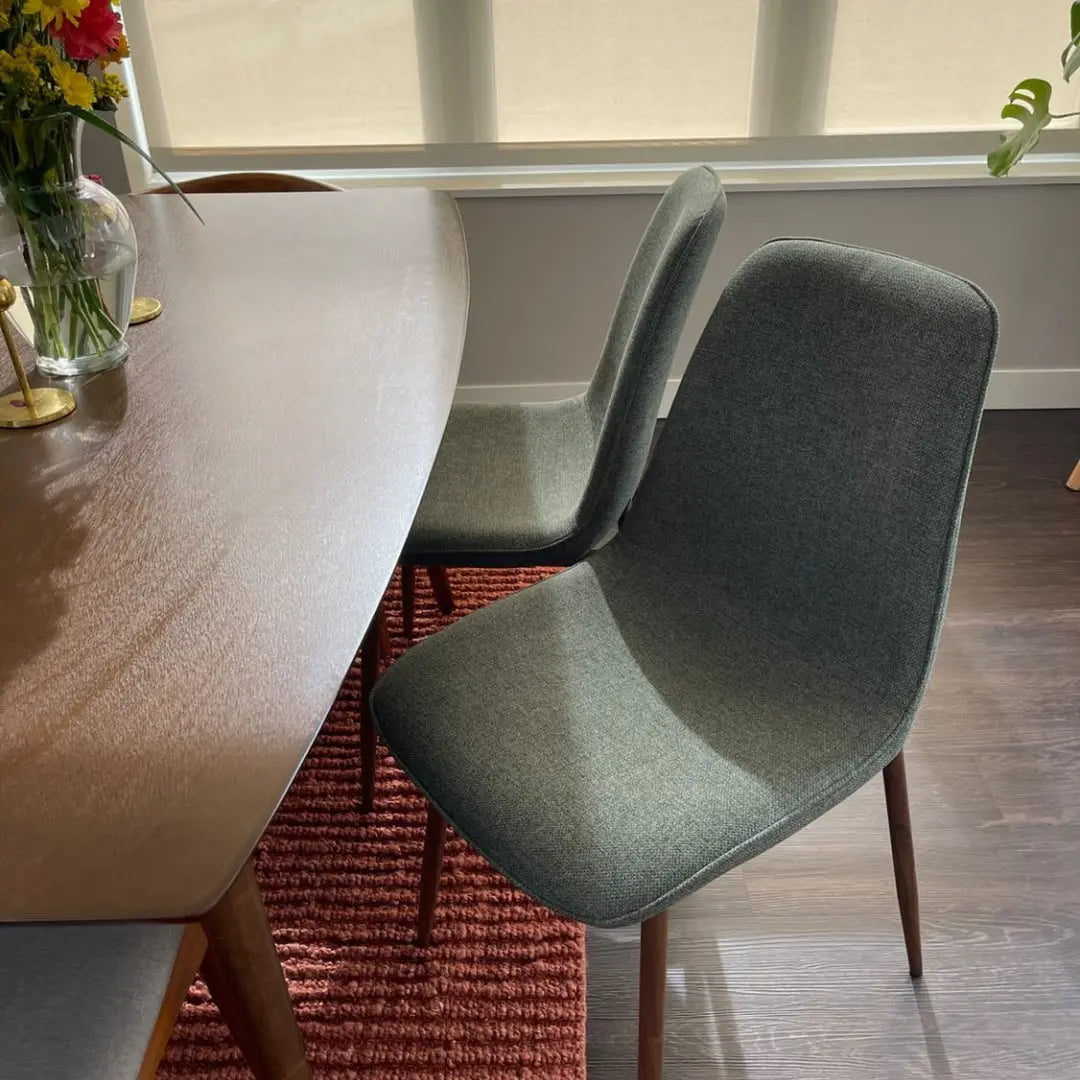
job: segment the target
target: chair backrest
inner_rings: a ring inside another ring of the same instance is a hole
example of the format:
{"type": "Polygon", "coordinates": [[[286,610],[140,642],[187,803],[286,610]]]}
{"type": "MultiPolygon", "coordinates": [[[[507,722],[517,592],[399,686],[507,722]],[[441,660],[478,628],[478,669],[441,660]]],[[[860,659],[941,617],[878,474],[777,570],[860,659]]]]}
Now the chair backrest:
{"type": "MultiPolygon", "coordinates": [[[[182,181],[177,185],[185,194],[210,193],[320,191],[341,191],[339,187],[323,182],[289,174],[262,172],[228,173],[182,181]]],[[[147,190],[143,194],[169,194],[173,191],[167,184],[147,190]]]]}
{"type": "Polygon", "coordinates": [[[586,393],[585,402],[596,437],[596,455],[579,507],[577,526],[564,554],[566,563],[584,556],[615,527],[639,483],[647,458],[660,403],[686,317],[725,216],[726,200],[720,180],[709,167],[699,166],[682,173],[663,196],[643,236],[625,280],[598,366],[586,393]]]}
{"type": "Polygon", "coordinates": [[[893,255],[813,240],[777,240],[755,252],[730,280],[700,340],[618,542],[633,563],[686,596],[687,615],[722,648],[734,625],[775,645],[778,665],[787,652],[844,678],[853,673],[872,699],[916,703],[930,665],[947,592],[964,491],[996,343],[997,321],[992,303],[975,286],[950,274],[893,255]]]}

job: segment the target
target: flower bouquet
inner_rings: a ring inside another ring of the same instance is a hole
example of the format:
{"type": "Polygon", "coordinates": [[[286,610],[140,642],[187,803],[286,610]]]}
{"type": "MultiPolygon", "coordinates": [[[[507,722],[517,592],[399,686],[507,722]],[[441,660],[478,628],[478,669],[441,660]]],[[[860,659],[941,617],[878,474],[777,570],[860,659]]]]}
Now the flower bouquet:
{"type": "Polygon", "coordinates": [[[137,248],[129,216],[118,198],[81,174],[80,145],[84,123],[106,131],[145,157],[142,150],[97,112],[112,109],[127,92],[124,82],[108,68],[129,54],[120,18],[111,0],[0,0],[0,198],[0,274],[20,287],[25,306],[13,312],[20,330],[35,344],[39,369],[54,375],[82,374],[118,364],[128,352],[124,340],[134,288],[137,248]]]}

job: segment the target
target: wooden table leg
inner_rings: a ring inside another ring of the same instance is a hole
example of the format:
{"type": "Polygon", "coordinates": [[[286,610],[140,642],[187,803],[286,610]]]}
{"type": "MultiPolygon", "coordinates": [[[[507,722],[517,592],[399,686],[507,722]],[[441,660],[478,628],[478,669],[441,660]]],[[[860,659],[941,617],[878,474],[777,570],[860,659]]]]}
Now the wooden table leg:
{"type": "Polygon", "coordinates": [[[204,979],[248,1065],[257,1080],[310,1080],[312,1073],[306,1058],[304,1043],[291,1007],[287,987],[250,860],[218,904],[199,920],[208,943],[201,969],[204,979]]]}

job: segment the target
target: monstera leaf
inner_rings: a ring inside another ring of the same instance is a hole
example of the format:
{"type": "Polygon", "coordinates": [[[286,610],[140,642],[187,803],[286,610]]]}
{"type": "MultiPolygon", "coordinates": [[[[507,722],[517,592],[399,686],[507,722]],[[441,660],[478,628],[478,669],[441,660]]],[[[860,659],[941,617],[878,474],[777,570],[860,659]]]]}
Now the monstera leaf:
{"type": "MultiPolygon", "coordinates": [[[[1000,177],[1007,175],[1020,158],[1037,144],[1042,130],[1051,122],[1050,101],[1052,90],[1050,83],[1043,79],[1031,78],[1022,81],[1015,87],[1001,113],[1002,118],[1020,120],[1021,127],[1009,134],[1002,135],[1000,145],[987,156],[987,164],[992,175],[1000,177]]],[[[1080,2],[1074,8],[1080,7],[1080,2]]]]}
{"type": "Polygon", "coordinates": [[[1071,39],[1062,54],[1061,59],[1064,79],[1068,82],[1071,77],[1080,67],[1080,0],[1076,0],[1071,4],[1070,17],[1070,31],[1071,39]]]}

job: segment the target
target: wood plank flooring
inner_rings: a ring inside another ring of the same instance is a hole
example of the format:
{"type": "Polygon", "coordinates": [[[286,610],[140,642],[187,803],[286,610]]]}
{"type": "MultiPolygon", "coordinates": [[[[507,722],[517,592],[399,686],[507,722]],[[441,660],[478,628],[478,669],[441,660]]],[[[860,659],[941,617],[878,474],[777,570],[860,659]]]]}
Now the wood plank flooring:
{"type": "MultiPolygon", "coordinates": [[[[1062,485],[1080,453],[1080,411],[986,413],[976,455],[947,619],[935,670],[906,754],[922,907],[925,976],[918,984],[909,980],[893,883],[882,784],[874,782],[798,835],[707,887],[671,911],[665,1074],[671,1080],[849,1080],[995,1080],[1080,1078],[1080,496],[1062,485]]],[[[637,961],[637,929],[589,932],[589,1080],[634,1077],[637,961]]]]}

